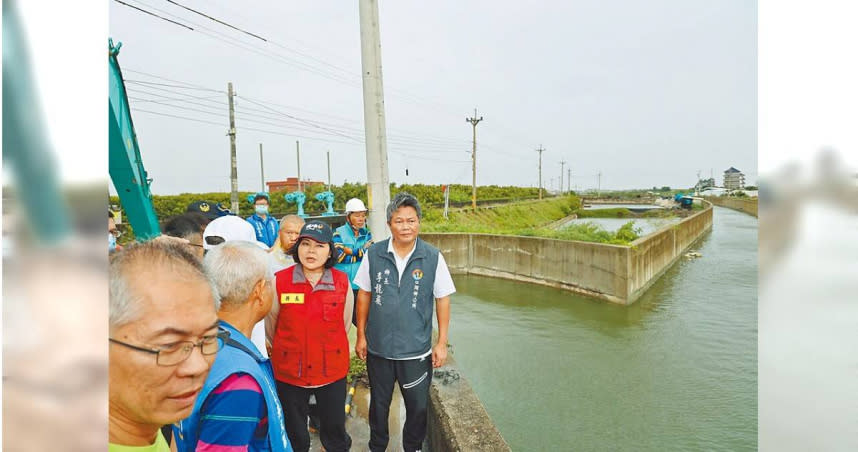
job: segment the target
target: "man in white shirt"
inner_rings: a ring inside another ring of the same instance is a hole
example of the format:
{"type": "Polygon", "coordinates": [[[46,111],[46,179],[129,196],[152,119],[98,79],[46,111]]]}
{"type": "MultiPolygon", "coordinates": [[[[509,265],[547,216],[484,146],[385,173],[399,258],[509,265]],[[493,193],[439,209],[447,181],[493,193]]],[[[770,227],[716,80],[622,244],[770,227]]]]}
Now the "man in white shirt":
{"type": "Polygon", "coordinates": [[[355,350],[359,358],[366,360],[371,392],[370,411],[370,423],[371,433],[369,447],[371,451],[384,451],[389,441],[388,419],[394,383],[398,382],[406,407],[406,420],[403,430],[403,447],[406,452],[419,451],[426,436],[428,399],[433,369],[441,366],[446,362],[450,305],[450,296],[456,290],[442,254],[435,248],[418,238],[422,214],[418,200],[413,196],[404,192],[396,195],[387,208],[387,220],[392,234],[391,238],[374,244],[366,253],[353,282],[360,287],[357,302],[357,340],[355,350]],[[433,309],[438,319],[438,340],[433,348],[431,344],[433,309]]]}

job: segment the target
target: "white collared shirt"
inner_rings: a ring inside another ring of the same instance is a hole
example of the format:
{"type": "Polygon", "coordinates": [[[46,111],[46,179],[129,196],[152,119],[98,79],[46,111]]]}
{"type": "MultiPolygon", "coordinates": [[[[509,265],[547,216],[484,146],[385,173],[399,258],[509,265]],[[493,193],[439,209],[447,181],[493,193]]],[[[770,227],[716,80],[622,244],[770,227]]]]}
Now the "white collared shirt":
{"type": "MultiPolygon", "coordinates": [[[[457,292],[447,265],[442,253],[439,252],[435,275],[435,279],[433,285],[433,297],[436,299],[448,296],[457,292]]],[[[365,254],[360,266],[353,281],[357,285],[364,291],[371,292],[372,288],[372,284],[369,272],[369,254],[365,254]]],[[[393,254],[394,259],[400,281],[404,272],[409,259],[413,254],[416,248],[416,239],[413,247],[406,256],[400,258],[393,249],[392,238],[388,242],[388,246],[387,251],[393,254]]]]}

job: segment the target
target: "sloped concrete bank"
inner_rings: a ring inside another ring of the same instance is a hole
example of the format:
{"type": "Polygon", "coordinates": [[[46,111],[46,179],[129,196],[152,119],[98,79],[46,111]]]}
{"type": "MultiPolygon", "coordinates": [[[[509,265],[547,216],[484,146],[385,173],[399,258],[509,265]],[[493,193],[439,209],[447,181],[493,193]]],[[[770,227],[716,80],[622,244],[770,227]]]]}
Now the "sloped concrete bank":
{"type": "Polygon", "coordinates": [[[421,237],[441,250],[452,272],[496,277],[551,286],[615,303],[628,305],[635,301],[696,241],[712,228],[712,204],[707,202],[704,210],[686,218],[676,224],[666,226],[625,246],[532,237],[463,233],[422,233],[421,237]]]}
{"type": "Polygon", "coordinates": [[[748,199],[722,196],[720,197],[705,197],[706,200],[711,202],[712,204],[740,211],[758,217],[758,199],[748,199]]]}

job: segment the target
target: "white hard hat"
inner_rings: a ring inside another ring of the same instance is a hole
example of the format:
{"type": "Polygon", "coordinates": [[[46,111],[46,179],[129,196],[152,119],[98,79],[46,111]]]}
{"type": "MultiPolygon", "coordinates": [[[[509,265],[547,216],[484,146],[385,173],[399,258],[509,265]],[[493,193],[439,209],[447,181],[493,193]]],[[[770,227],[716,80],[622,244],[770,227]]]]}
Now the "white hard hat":
{"type": "Polygon", "coordinates": [[[368,210],[364,204],[359,198],[353,198],[346,202],[345,209],[345,214],[347,215],[354,212],[364,212],[368,210]]]}

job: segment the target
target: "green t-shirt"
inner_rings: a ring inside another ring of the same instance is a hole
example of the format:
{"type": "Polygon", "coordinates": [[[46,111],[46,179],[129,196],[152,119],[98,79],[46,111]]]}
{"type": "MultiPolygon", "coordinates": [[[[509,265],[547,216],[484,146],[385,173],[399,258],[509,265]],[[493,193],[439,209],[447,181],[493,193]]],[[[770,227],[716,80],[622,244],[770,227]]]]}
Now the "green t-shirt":
{"type": "Polygon", "coordinates": [[[154,444],[146,446],[128,446],[113,444],[109,444],[109,452],[170,452],[170,448],[160,430],[159,430],[154,444]]]}

